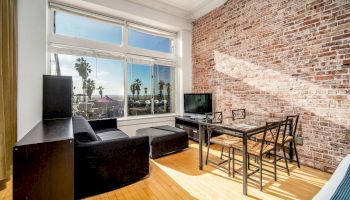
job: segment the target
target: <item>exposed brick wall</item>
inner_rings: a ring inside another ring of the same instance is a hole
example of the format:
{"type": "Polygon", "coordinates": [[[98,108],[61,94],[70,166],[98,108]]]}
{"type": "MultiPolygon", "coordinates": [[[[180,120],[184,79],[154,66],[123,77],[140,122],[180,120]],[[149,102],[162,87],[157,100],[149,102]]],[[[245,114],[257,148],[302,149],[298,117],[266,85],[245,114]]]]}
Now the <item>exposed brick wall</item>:
{"type": "Polygon", "coordinates": [[[350,0],[319,0],[315,1],[297,0],[268,0],[264,1],[256,0],[229,0],[226,4],[212,11],[194,22],[193,37],[193,92],[213,92],[216,110],[225,111],[225,116],[229,115],[231,109],[240,108],[245,108],[251,113],[280,116],[295,113],[300,113],[302,117],[298,132],[304,137],[304,144],[298,147],[298,151],[303,164],[327,171],[333,171],[343,157],[350,152],[350,56],[350,0]]]}

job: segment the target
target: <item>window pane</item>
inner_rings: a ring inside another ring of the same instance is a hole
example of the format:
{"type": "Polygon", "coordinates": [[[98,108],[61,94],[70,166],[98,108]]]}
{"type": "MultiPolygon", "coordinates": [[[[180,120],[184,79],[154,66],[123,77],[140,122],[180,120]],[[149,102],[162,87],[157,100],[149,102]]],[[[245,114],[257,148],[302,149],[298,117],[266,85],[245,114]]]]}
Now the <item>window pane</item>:
{"type": "Polygon", "coordinates": [[[151,66],[143,64],[130,64],[129,62],[128,67],[128,116],[144,115],[151,114],[151,66]]]}
{"type": "Polygon", "coordinates": [[[133,29],[129,28],[128,31],[128,45],[134,47],[140,48],[157,51],[168,53],[172,53],[172,40],[171,38],[154,35],[143,32],[133,29]]]}
{"type": "Polygon", "coordinates": [[[103,118],[120,117],[124,117],[124,82],[123,61],[97,58],[85,56],[77,56],[61,54],[56,55],[52,53],[51,58],[51,74],[56,75],[63,75],[72,76],[73,80],[73,115],[82,115],[89,119],[103,118]]]}
{"type": "Polygon", "coordinates": [[[122,41],[122,27],[119,25],[97,20],[90,18],[59,11],[55,11],[55,33],[58,34],[67,36],[80,38],[99,41],[111,43],[121,45],[122,41]]]}
{"type": "Polygon", "coordinates": [[[175,100],[174,96],[175,92],[174,93],[175,85],[175,69],[172,67],[161,65],[154,65],[154,112],[155,114],[166,113],[171,113],[175,112],[175,100]]]}

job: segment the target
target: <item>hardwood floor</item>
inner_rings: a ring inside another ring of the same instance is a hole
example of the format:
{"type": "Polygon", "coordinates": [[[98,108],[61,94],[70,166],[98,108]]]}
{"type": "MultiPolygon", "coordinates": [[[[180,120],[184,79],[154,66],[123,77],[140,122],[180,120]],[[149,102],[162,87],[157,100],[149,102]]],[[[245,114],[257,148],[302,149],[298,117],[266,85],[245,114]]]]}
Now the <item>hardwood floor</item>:
{"type": "MultiPolygon", "coordinates": [[[[158,200],[169,199],[311,199],[320,189],[330,177],[330,174],[318,170],[303,166],[299,169],[293,164],[290,165],[291,175],[287,176],[283,168],[278,168],[278,181],[274,181],[272,176],[267,173],[263,173],[263,192],[259,190],[258,184],[249,179],[248,196],[242,195],[242,177],[238,174],[234,178],[228,177],[226,173],[212,166],[205,166],[203,171],[198,170],[198,144],[190,141],[190,148],[182,152],[170,155],[157,159],[151,161],[151,169],[150,176],[138,182],[122,188],[113,191],[88,198],[87,199],[93,200],[148,199],[154,199],[158,200]]],[[[0,190],[0,199],[9,199],[12,195],[12,183],[8,180],[6,189],[0,190]]],[[[214,160],[218,158],[219,152],[218,148],[214,146],[210,153],[210,158],[214,160]]],[[[258,175],[251,177],[258,181],[258,175]]],[[[238,163],[235,168],[241,168],[238,163]]],[[[281,161],[279,164],[284,165],[281,161]]]]}

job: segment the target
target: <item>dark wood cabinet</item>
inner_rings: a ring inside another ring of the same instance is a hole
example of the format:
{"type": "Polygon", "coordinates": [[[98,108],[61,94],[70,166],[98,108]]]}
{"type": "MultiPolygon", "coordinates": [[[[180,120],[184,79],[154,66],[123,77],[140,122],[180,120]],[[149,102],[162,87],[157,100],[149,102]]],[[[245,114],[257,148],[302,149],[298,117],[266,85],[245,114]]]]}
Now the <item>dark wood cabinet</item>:
{"type": "Polygon", "coordinates": [[[44,199],[48,199],[52,200],[59,199],[74,199],[74,146],[72,122],[71,118],[67,118],[65,119],[45,120],[39,123],[13,147],[13,199],[33,199],[37,200],[44,199]]]}

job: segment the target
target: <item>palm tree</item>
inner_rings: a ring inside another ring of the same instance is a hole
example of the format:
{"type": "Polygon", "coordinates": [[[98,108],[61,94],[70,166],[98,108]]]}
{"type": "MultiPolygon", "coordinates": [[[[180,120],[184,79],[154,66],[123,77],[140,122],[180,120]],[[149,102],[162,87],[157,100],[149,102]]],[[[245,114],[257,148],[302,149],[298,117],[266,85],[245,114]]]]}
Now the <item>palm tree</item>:
{"type": "Polygon", "coordinates": [[[134,95],[135,95],[136,87],[135,83],[134,83],[130,85],[130,89],[132,93],[133,97],[133,100],[135,100],[134,95]]]}
{"type": "Polygon", "coordinates": [[[101,86],[100,85],[97,89],[99,90],[99,93],[101,97],[102,100],[103,97],[103,92],[104,88],[101,86]]]}
{"type": "Polygon", "coordinates": [[[87,79],[86,84],[87,91],[87,95],[89,99],[90,101],[91,99],[92,94],[95,89],[95,83],[93,79],[92,81],[89,77],[89,79],[87,79]]]}
{"type": "MultiPolygon", "coordinates": [[[[80,74],[78,75],[82,77],[82,81],[83,85],[82,88],[84,94],[85,92],[87,87],[87,83],[86,82],[88,77],[92,70],[90,64],[83,58],[85,57],[81,57],[76,60],[77,62],[75,64],[75,68],[78,72],[80,74]]],[[[84,102],[85,100],[85,95],[84,97],[84,102]]]]}
{"type": "Polygon", "coordinates": [[[162,90],[164,89],[164,85],[165,85],[164,81],[160,80],[162,81],[159,81],[159,94],[160,100],[163,96],[162,90]]]}
{"type": "Polygon", "coordinates": [[[139,96],[141,89],[142,82],[141,81],[139,78],[137,78],[134,83],[135,85],[135,89],[137,92],[137,97],[139,100],[139,96]]]}
{"type": "Polygon", "coordinates": [[[146,98],[147,96],[147,92],[148,88],[146,87],[144,88],[145,94],[146,98]]]}
{"type": "Polygon", "coordinates": [[[56,72],[57,76],[61,76],[61,73],[59,61],[58,54],[55,53],[54,55],[56,68],[56,72]]]}
{"type": "Polygon", "coordinates": [[[171,88],[171,84],[169,83],[167,83],[166,86],[168,99],[170,99],[171,88]]]}

